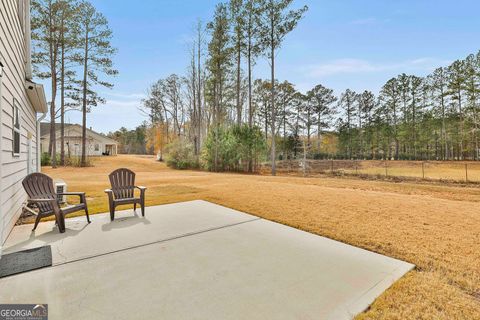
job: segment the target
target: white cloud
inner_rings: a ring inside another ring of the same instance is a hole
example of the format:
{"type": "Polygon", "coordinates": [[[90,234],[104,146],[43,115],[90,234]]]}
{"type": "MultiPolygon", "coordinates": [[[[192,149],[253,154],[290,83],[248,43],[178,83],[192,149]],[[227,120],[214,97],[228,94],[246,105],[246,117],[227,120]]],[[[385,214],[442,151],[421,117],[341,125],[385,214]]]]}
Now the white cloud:
{"type": "Polygon", "coordinates": [[[368,61],[359,59],[349,59],[341,59],[333,60],[327,63],[309,66],[308,69],[310,70],[309,74],[312,76],[317,77],[331,76],[331,75],[351,73],[370,72],[375,71],[376,67],[368,61]]]}
{"type": "Polygon", "coordinates": [[[427,57],[416,59],[398,62],[384,63],[377,63],[361,59],[350,58],[333,60],[326,63],[307,66],[306,69],[307,73],[312,77],[324,77],[345,74],[375,73],[389,71],[406,72],[421,72],[430,71],[440,66],[444,66],[450,63],[450,61],[427,57]]]}
{"type": "Polygon", "coordinates": [[[118,109],[122,109],[122,111],[126,111],[131,110],[140,106],[141,102],[138,100],[124,101],[126,100],[107,100],[105,104],[103,105],[98,106],[99,111],[100,109],[105,110],[106,108],[109,109],[121,111],[118,109]]]}
{"type": "Polygon", "coordinates": [[[131,99],[141,99],[145,98],[146,95],[142,93],[127,93],[109,92],[102,92],[102,95],[107,96],[120,98],[131,99]]]}

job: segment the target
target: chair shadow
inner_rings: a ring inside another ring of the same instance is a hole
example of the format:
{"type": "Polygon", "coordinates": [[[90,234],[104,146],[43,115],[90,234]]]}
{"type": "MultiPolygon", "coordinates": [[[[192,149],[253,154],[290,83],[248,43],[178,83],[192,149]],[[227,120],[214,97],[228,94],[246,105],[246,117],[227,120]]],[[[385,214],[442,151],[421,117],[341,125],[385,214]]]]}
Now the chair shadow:
{"type": "Polygon", "coordinates": [[[68,228],[68,223],[64,233],[60,233],[57,225],[53,226],[51,231],[46,232],[41,234],[37,236],[35,231],[31,231],[30,235],[28,239],[24,241],[7,248],[3,248],[9,253],[23,250],[33,248],[28,245],[36,241],[42,242],[34,247],[49,245],[53,242],[60,240],[64,241],[63,240],[67,238],[74,237],[81,233],[90,224],[86,223],[79,229],[74,229],[68,228]]]}
{"type": "Polygon", "coordinates": [[[145,225],[151,224],[150,219],[149,221],[146,217],[140,216],[138,215],[136,211],[134,211],[134,215],[133,216],[121,217],[116,217],[115,220],[110,222],[111,223],[103,224],[102,227],[102,231],[107,231],[105,232],[111,231],[116,229],[127,228],[135,225],[140,223],[147,224],[145,225]]]}

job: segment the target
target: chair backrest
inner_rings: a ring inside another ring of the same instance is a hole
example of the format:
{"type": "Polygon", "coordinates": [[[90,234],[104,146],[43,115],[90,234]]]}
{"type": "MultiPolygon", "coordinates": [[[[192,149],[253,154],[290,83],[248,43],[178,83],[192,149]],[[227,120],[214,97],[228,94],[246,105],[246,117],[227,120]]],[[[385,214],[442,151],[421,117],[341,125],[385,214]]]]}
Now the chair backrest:
{"type": "MultiPolygon", "coordinates": [[[[22,184],[26,192],[30,199],[56,199],[56,195],[54,187],[52,178],[44,174],[40,173],[32,173],[23,178],[22,184]]],[[[41,213],[54,210],[51,203],[38,203],[37,206],[41,213]]]]}
{"type": "Polygon", "coordinates": [[[135,177],[135,173],[127,168],[120,168],[110,173],[109,178],[111,184],[111,188],[114,194],[114,197],[117,199],[134,198],[135,177]]]}

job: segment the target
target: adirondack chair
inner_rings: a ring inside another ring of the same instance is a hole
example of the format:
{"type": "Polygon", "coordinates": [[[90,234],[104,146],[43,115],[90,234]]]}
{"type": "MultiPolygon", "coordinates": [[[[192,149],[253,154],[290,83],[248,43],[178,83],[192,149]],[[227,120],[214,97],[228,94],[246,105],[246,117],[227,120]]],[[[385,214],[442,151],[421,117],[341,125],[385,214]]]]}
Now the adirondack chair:
{"type": "Polygon", "coordinates": [[[65,232],[65,215],[71,213],[84,210],[88,223],[90,223],[86,199],[84,192],[72,192],[56,193],[54,187],[52,178],[42,173],[32,173],[23,179],[22,184],[29,198],[28,203],[38,208],[38,214],[36,218],[33,230],[34,231],[42,218],[55,215],[57,224],[60,232],[61,233],[65,232]],[[80,203],[62,208],[59,206],[58,199],[58,195],[77,196],[80,198],[80,203]]]}
{"type": "Polygon", "coordinates": [[[111,221],[114,221],[115,210],[116,206],[121,205],[130,204],[134,204],[134,210],[136,210],[136,205],[140,203],[142,216],[145,216],[145,193],[146,187],[140,186],[135,186],[135,173],[127,168],[120,168],[110,173],[109,178],[111,185],[111,189],[106,189],[104,192],[108,194],[110,213],[111,221]],[[135,189],[137,189],[141,192],[139,197],[135,197],[135,189]]]}

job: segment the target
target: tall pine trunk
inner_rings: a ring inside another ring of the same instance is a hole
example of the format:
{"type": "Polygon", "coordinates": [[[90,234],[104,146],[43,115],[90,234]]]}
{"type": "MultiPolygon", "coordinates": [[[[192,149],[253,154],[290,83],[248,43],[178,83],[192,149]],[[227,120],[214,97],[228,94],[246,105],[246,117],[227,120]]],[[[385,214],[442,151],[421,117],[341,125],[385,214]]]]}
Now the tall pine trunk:
{"type": "MultiPolygon", "coordinates": [[[[252,55],[251,57],[252,51],[251,26],[250,26],[248,38],[248,55],[247,59],[248,69],[248,122],[249,128],[252,128],[253,124],[252,96],[252,55]]],[[[253,172],[253,152],[250,147],[249,153],[248,168],[248,172],[253,172]]]]}
{"type": "Polygon", "coordinates": [[[63,166],[65,165],[65,135],[64,131],[65,127],[64,125],[65,115],[65,57],[64,30],[63,19],[62,21],[62,37],[61,42],[62,49],[61,47],[62,52],[61,57],[61,115],[60,113],[61,118],[60,135],[61,133],[60,160],[60,165],[63,166]]]}
{"type": "Polygon", "coordinates": [[[201,149],[202,129],[202,111],[201,90],[201,42],[200,25],[199,28],[198,34],[197,63],[197,75],[198,79],[197,83],[198,87],[197,91],[198,99],[197,105],[198,107],[198,112],[197,116],[198,118],[197,133],[198,139],[197,144],[197,149],[199,150],[201,149]]]}
{"type": "MultiPolygon", "coordinates": [[[[50,38],[49,47],[50,55],[51,77],[51,94],[50,117],[50,137],[49,150],[51,158],[51,164],[52,168],[57,168],[56,157],[56,134],[55,117],[57,86],[57,67],[56,69],[58,47],[56,42],[53,42],[54,37],[52,33],[54,31],[50,29],[50,38]]],[[[54,24],[52,23],[52,13],[50,10],[50,25],[54,24]]],[[[51,5],[50,8],[51,11],[51,5]]]]}
{"type": "Polygon", "coordinates": [[[241,47],[239,42],[237,45],[237,71],[236,78],[237,76],[236,83],[236,98],[237,118],[237,124],[241,126],[242,109],[242,105],[240,100],[241,80],[241,47]]]}
{"type": "Polygon", "coordinates": [[[56,76],[55,77],[53,73],[51,82],[52,88],[52,98],[50,108],[50,145],[49,150],[50,148],[51,164],[52,168],[56,168],[57,167],[56,160],[56,135],[55,112],[55,105],[56,93],[57,89],[56,76]]]}
{"type": "Polygon", "coordinates": [[[271,32],[270,36],[271,36],[270,40],[271,50],[271,118],[272,145],[271,148],[271,173],[274,177],[276,174],[276,144],[275,137],[276,133],[275,122],[276,117],[275,102],[275,55],[274,57],[275,51],[274,33],[274,29],[273,16],[271,22],[271,32]]]}
{"type": "Polygon", "coordinates": [[[88,78],[87,80],[88,72],[88,44],[89,40],[88,35],[88,31],[86,32],[85,41],[84,63],[83,78],[83,94],[82,117],[82,147],[81,162],[81,166],[87,166],[86,159],[86,139],[87,141],[86,132],[86,127],[87,99],[87,92],[88,78]]]}

